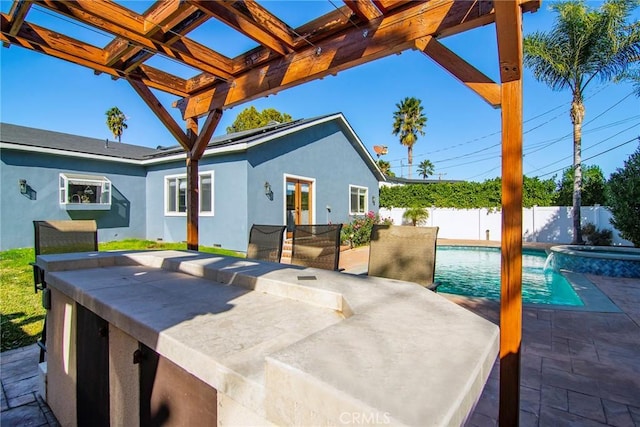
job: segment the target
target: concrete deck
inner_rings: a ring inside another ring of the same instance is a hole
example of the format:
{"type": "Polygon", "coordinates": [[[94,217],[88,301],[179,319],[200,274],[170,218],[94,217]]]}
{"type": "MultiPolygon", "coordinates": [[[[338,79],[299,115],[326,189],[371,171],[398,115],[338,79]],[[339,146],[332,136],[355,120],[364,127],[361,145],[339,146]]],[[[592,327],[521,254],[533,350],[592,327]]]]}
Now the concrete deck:
{"type": "MultiPolygon", "coordinates": [[[[523,335],[521,389],[521,426],[640,426],[640,280],[587,276],[622,311],[617,313],[584,312],[525,306],[523,310],[523,335]]],[[[38,348],[33,345],[0,354],[0,377],[2,384],[2,402],[1,425],[6,426],[58,426],[47,406],[36,395],[38,348]]],[[[488,383],[467,426],[497,426],[498,406],[499,363],[497,360],[488,383]]],[[[450,296],[450,299],[498,324],[498,303],[484,300],[450,296]]],[[[366,265],[368,254],[365,247],[342,253],[340,267],[351,268],[366,265]]]]}

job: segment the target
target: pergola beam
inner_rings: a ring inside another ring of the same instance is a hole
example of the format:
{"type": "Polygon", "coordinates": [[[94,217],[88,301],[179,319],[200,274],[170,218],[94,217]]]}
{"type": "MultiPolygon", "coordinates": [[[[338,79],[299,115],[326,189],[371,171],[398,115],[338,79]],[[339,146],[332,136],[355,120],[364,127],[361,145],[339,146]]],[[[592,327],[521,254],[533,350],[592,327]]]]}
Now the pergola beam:
{"type": "Polygon", "coordinates": [[[133,88],[154,113],[184,149],[186,151],[190,151],[192,148],[192,142],[184,131],[180,127],[177,123],[151,91],[145,84],[138,80],[129,78],[127,80],[133,88]]]}
{"type": "Polygon", "coordinates": [[[481,26],[485,23],[485,16],[481,13],[491,13],[486,11],[483,3],[443,0],[436,4],[426,3],[419,3],[403,9],[397,13],[359,27],[350,26],[341,33],[282,58],[277,58],[239,75],[231,82],[217,82],[210,88],[173,104],[181,109],[184,118],[201,116],[215,109],[225,109],[256,98],[276,93],[284,89],[327,76],[358,65],[415,47],[415,41],[420,38],[434,35],[445,29],[452,29],[459,25],[472,25],[477,18],[481,26]]]}
{"type": "MultiPolygon", "coordinates": [[[[128,49],[128,55],[142,53],[143,55],[160,54],[177,59],[186,64],[226,79],[233,78],[230,73],[231,63],[229,59],[206,47],[188,39],[184,38],[181,43],[168,43],[163,40],[161,29],[156,27],[151,36],[147,35],[144,16],[136,14],[121,6],[109,1],[86,1],[36,0],[37,4],[66,16],[84,21],[89,21],[99,28],[138,46],[136,50],[128,49]],[[122,19],[117,18],[122,13],[122,19]]],[[[107,64],[126,73],[133,71],[141,62],[134,61],[134,65],[119,60],[114,62],[112,57],[102,57],[103,64],[107,64]]]]}
{"type": "Polygon", "coordinates": [[[343,0],[346,6],[347,6],[361,19],[366,22],[376,19],[382,16],[382,13],[371,0],[343,0]]]}
{"type": "Polygon", "coordinates": [[[201,131],[199,132],[191,150],[190,151],[191,157],[199,160],[202,156],[223,114],[222,110],[218,109],[210,112],[201,131]]]}
{"type": "MultiPolygon", "coordinates": [[[[116,78],[125,77],[124,72],[102,65],[102,50],[75,39],[63,35],[30,23],[24,22],[16,36],[9,36],[5,28],[9,27],[8,15],[0,14],[0,25],[2,29],[0,40],[4,43],[14,44],[86,67],[101,73],[109,74],[116,78]]],[[[187,96],[186,81],[162,71],[147,66],[145,71],[137,73],[137,78],[141,79],[145,84],[156,89],[182,97],[187,96]]]]}
{"type": "Polygon", "coordinates": [[[496,26],[496,32],[498,40],[498,47],[500,70],[501,82],[508,82],[522,79],[523,50],[522,49],[522,13],[520,7],[519,1],[513,0],[501,0],[495,2],[496,26]]]}
{"type": "MultiPolygon", "coordinates": [[[[168,16],[162,17],[156,9],[167,5],[164,3],[155,3],[153,7],[142,16],[154,15],[149,18],[154,24],[156,28],[161,28],[165,35],[165,43],[171,44],[193,29],[205,22],[209,18],[194,7],[180,2],[179,8],[172,10],[163,9],[168,16]]],[[[104,48],[105,52],[106,64],[110,66],[122,59],[125,61],[133,56],[138,54],[142,49],[140,46],[132,45],[128,40],[117,37],[104,48]]],[[[170,6],[176,6],[175,2],[181,0],[172,0],[170,6]]]]}
{"type": "Polygon", "coordinates": [[[475,92],[494,108],[499,108],[501,101],[501,90],[499,85],[442,44],[432,37],[427,37],[416,41],[416,47],[422,51],[466,86],[475,92]]]}
{"type": "Polygon", "coordinates": [[[11,26],[9,30],[9,34],[14,37],[18,32],[22,25],[33,2],[29,0],[20,0],[13,3],[9,12],[9,21],[11,22],[11,26]]]}
{"type": "Polygon", "coordinates": [[[404,4],[408,3],[412,0],[373,0],[374,3],[380,11],[385,12],[385,13],[404,4]]]}
{"type": "Polygon", "coordinates": [[[292,52],[295,44],[293,34],[288,26],[254,1],[246,0],[244,2],[199,0],[189,0],[189,2],[211,16],[221,21],[262,45],[280,54],[285,55],[292,52]]]}

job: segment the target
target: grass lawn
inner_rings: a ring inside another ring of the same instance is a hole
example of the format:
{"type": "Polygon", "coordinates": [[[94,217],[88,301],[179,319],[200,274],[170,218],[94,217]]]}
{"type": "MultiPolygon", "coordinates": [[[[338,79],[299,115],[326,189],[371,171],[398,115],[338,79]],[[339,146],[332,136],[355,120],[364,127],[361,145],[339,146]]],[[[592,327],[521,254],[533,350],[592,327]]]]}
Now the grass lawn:
{"type": "MultiPolygon", "coordinates": [[[[0,351],[5,351],[35,343],[42,330],[45,312],[41,303],[41,293],[34,294],[33,272],[30,262],[34,262],[34,251],[31,247],[27,249],[16,249],[0,252],[0,351]]],[[[142,240],[129,239],[120,241],[108,242],[99,244],[99,251],[118,250],[171,249],[186,250],[186,243],[166,243],[142,240]]],[[[229,250],[201,246],[199,251],[241,257],[245,255],[229,250]]]]}

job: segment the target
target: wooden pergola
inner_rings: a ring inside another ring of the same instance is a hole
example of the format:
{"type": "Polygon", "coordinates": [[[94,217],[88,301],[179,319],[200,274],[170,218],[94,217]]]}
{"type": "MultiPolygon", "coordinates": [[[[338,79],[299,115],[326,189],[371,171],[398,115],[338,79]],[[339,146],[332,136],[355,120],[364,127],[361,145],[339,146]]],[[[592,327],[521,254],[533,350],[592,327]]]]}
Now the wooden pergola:
{"type": "MultiPolygon", "coordinates": [[[[502,253],[500,333],[500,425],[518,425],[522,302],[521,297],[522,207],[522,14],[539,9],[540,0],[433,0],[419,1],[397,0],[343,0],[340,7],[297,28],[292,28],[256,0],[163,0],[155,2],[146,12],[139,14],[111,0],[15,0],[8,14],[1,14],[1,39],[5,47],[16,45],[72,62],[116,78],[126,79],[185,150],[187,157],[187,243],[189,249],[198,250],[198,163],[225,109],[409,49],[420,50],[495,108],[502,108],[502,253]],[[495,24],[501,81],[495,82],[440,43],[439,39],[489,24],[495,24]],[[230,58],[188,37],[189,32],[211,19],[218,20],[258,43],[257,47],[234,58],[230,58]],[[113,35],[113,39],[104,47],[95,46],[29,22],[29,12],[36,5],[56,14],[113,35]],[[199,71],[190,78],[186,79],[146,64],[155,55],[165,56],[199,71]],[[175,95],[178,99],[172,106],[179,108],[185,121],[184,130],[172,117],[150,89],[175,95]],[[206,116],[200,128],[197,120],[206,116]]],[[[289,7],[304,7],[292,2],[289,7]]]]}

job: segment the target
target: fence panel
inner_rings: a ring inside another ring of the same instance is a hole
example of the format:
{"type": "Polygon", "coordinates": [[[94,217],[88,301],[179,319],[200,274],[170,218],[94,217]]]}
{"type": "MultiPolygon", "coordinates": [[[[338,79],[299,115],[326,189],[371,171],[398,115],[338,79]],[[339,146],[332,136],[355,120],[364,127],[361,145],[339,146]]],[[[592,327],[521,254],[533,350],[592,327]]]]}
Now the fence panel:
{"type": "MultiPolygon", "coordinates": [[[[485,208],[474,209],[428,208],[429,216],[427,222],[422,225],[440,227],[439,238],[500,241],[501,237],[501,211],[491,211],[485,208]]],[[[523,241],[528,242],[539,242],[563,244],[569,244],[572,239],[572,207],[541,207],[535,206],[531,208],[523,208],[523,241]]],[[[601,206],[581,206],[582,224],[592,223],[599,229],[612,229],[612,244],[619,245],[632,246],[631,242],[621,238],[618,231],[610,223],[611,214],[607,207],[601,206]]],[[[409,225],[410,223],[402,218],[404,208],[380,208],[379,212],[381,216],[391,218],[395,224],[409,225]]]]}

